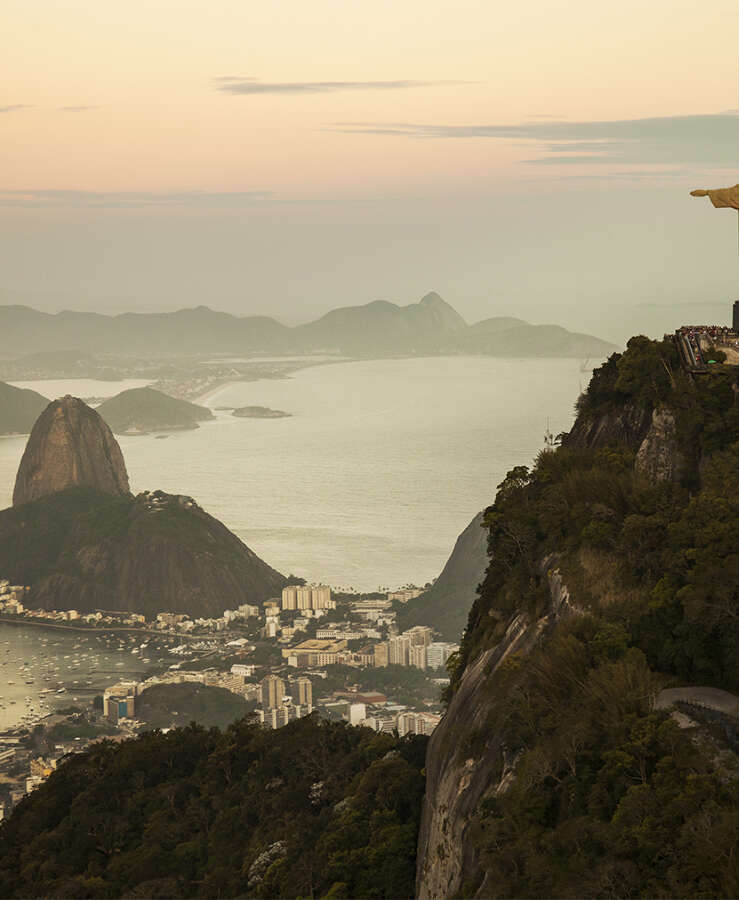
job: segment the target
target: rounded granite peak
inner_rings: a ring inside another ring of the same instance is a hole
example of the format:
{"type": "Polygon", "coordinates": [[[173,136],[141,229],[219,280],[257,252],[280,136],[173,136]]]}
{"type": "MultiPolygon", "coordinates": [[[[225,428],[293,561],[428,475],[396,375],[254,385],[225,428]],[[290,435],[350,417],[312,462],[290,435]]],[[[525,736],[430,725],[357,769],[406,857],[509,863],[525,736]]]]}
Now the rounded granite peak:
{"type": "Polygon", "coordinates": [[[40,415],[32,429],[18,470],[13,497],[13,505],[17,506],[72,487],[89,487],[109,494],[126,496],[130,493],[128,477],[122,452],[110,429],[97,412],[85,404],[81,399],[67,395],[50,403],[40,415]]]}

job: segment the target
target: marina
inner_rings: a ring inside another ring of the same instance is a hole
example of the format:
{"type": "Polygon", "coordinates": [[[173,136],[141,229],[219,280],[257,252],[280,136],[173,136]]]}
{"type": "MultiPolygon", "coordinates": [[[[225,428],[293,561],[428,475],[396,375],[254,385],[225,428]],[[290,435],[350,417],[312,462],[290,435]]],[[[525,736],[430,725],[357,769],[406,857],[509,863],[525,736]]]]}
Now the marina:
{"type": "Polygon", "coordinates": [[[139,651],[139,636],[99,632],[84,634],[0,623],[0,730],[33,724],[59,709],[77,705],[84,707],[113,680],[130,676],[141,677],[148,665],[133,650],[139,651]]]}

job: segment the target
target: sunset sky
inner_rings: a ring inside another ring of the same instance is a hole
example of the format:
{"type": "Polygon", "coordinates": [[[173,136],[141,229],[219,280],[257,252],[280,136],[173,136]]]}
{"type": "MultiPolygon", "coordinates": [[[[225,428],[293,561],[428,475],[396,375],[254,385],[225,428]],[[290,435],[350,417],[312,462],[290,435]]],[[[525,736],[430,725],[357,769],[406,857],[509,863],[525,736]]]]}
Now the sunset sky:
{"type": "Polygon", "coordinates": [[[485,2],[285,0],[259,4],[245,0],[129,0],[125,3],[72,0],[4,0],[0,16],[0,300],[48,309],[172,309],[201,303],[241,314],[268,313],[288,322],[303,321],[335,306],[385,299],[406,303],[436,289],[469,320],[508,313],[619,338],[635,330],[667,328],[677,304],[704,306],[713,319],[739,294],[736,215],[687,196],[693,187],[721,187],[739,182],[739,63],[733,39],[739,32],[739,5],[733,0],[600,0],[485,2]]]}

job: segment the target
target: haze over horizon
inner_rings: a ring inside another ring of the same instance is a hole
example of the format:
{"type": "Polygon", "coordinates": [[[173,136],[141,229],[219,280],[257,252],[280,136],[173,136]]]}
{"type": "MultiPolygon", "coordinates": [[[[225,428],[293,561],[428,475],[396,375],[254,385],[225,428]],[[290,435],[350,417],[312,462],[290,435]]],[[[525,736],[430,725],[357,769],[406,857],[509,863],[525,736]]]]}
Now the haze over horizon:
{"type": "Polygon", "coordinates": [[[737,293],[736,220],[687,195],[694,187],[719,187],[738,181],[739,118],[735,93],[739,62],[702,36],[730,32],[739,11],[729,0],[710,0],[701,7],[701,32],[695,30],[695,6],[686,2],[571,4],[565,17],[558,3],[535,0],[522,9],[461,0],[451,20],[448,4],[378,2],[364,9],[328,0],[257,7],[224,0],[208,6],[170,1],[93,8],[84,0],[59,5],[47,0],[9,0],[4,9],[4,86],[0,100],[0,303],[23,303],[42,310],[163,311],[201,304],[241,315],[268,314],[290,325],[308,321],[333,308],[384,299],[406,304],[435,289],[470,322],[496,315],[515,315],[536,323],[553,323],[620,342],[638,330],[657,335],[687,320],[723,321],[737,293]]]}

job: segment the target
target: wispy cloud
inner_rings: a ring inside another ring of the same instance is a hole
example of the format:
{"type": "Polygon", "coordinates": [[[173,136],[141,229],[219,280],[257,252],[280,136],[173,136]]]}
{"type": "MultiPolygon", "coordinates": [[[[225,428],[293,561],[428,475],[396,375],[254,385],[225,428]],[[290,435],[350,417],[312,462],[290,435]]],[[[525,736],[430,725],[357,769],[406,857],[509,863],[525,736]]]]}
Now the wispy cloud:
{"type": "Polygon", "coordinates": [[[176,192],[100,192],[73,190],[32,189],[24,190],[0,190],[0,206],[34,208],[122,208],[167,207],[230,208],[246,207],[271,198],[273,194],[269,191],[227,192],[220,193],[196,191],[176,192]]]}
{"type": "Polygon", "coordinates": [[[11,105],[0,105],[0,114],[5,113],[10,113],[22,110],[31,108],[31,106],[27,104],[13,104],[11,105]]]}
{"type": "Polygon", "coordinates": [[[515,125],[463,125],[356,122],[333,123],[328,129],[348,133],[393,135],[412,138],[463,139],[486,139],[522,142],[525,147],[539,151],[543,155],[523,161],[531,165],[634,164],[648,165],[661,164],[739,167],[739,116],[732,112],[713,114],[659,117],[605,121],[529,121],[515,125]]]}
{"type": "Polygon", "coordinates": [[[78,112],[83,112],[95,110],[99,109],[100,107],[96,105],[69,105],[59,107],[60,111],[77,113],[78,112]]]}
{"type": "Polygon", "coordinates": [[[263,82],[256,78],[233,76],[222,76],[215,79],[216,90],[236,95],[283,94],[320,94],[353,91],[389,91],[432,86],[440,84],[460,84],[465,82],[423,81],[409,80],[367,81],[320,81],[298,82],[263,82]]]}

